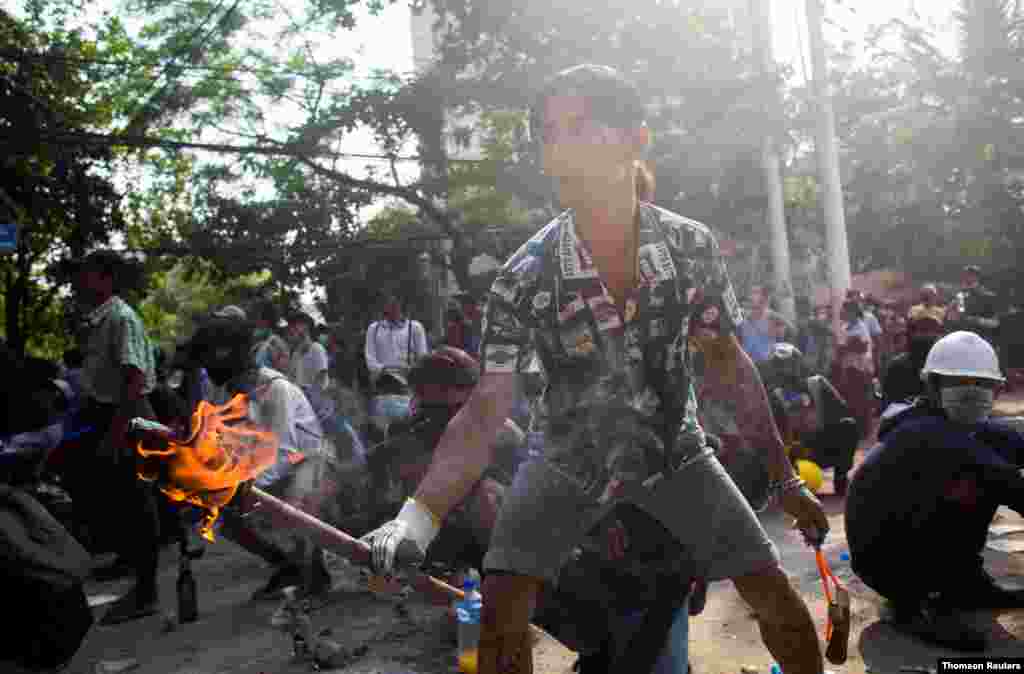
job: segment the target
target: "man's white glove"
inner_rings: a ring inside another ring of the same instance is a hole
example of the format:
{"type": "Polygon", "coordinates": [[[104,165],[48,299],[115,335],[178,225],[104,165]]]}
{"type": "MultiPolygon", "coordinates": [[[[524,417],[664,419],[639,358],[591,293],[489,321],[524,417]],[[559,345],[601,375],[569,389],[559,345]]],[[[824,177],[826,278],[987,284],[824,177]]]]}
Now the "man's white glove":
{"type": "Polygon", "coordinates": [[[396,560],[404,567],[418,567],[425,558],[427,549],[440,530],[440,521],[427,507],[410,497],[405,503],[395,519],[384,524],[361,538],[371,546],[371,566],[375,573],[389,574],[393,572],[396,560]]]}

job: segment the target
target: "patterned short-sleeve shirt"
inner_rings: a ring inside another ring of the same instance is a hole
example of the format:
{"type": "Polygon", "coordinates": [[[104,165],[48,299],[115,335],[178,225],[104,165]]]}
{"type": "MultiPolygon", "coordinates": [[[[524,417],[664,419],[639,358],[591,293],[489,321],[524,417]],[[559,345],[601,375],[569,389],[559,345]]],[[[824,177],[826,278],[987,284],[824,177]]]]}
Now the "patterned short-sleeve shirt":
{"type": "Polygon", "coordinates": [[[122,366],[131,366],[141,371],[145,377],[143,393],[148,395],[155,387],[156,381],[154,352],[141,319],[135,311],[118,296],[113,296],[105,303],[91,312],[86,318],[88,330],[81,381],[84,392],[97,401],[110,404],[120,403],[124,394],[122,366]]]}
{"type": "Polygon", "coordinates": [[[622,312],[604,284],[584,242],[577,234],[572,211],[566,211],[532,237],[505,263],[490,291],[483,325],[482,370],[493,373],[524,373],[536,355],[543,369],[546,388],[535,413],[534,426],[544,434],[544,459],[592,493],[603,490],[609,479],[640,480],[670,469],[705,446],[697,415],[693,367],[687,348],[691,314],[697,307],[718,306],[722,334],[731,334],[743,318],[715,239],[707,226],[643,202],[639,208],[637,285],[628,292],[622,312]]]}

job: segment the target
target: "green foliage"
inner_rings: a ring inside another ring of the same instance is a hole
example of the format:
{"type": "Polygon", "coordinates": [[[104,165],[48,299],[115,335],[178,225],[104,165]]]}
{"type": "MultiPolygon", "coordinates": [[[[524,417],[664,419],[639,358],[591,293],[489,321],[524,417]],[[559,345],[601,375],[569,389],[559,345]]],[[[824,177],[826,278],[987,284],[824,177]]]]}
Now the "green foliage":
{"type": "Polygon", "coordinates": [[[77,33],[59,29],[48,31],[37,28],[47,15],[47,6],[39,3],[32,24],[23,23],[0,11],[0,126],[4,127],[5,153],[0,163],[0,218],[19,224],[19,247],[13,255],[0,258],[0,279],[4,300],[4,332],[9,345],[21,353],[27,345],[36,351],[52,351],[64,344],[63,320],[59,319],[61,286],[67,279],[60,261],[80,256],[87,248],[106,243],[111,234],[124,230],[118,194],[109,177],[114,156],[103,148],[48,142],[52,138],[73,135],[109,124],[112,112],[103,93],[89,72],[79,67],[80,59],[95,52],[97,44],[77,33]]]}
{"type": "Polygon", "coordinates": [[[138,310],[146,326],[150,340],[171,352],[177,344],[191,336],[198,322],[212,311],[228,304],[245,305],[264,294],[269,280],[269,273],[256,273],[238,276],[222,281],[209,263],[195,262],[177,264],[169,270],[153,274],[150,279],[149,290],[145,299],[138,304],[138,310]]]}
{"type": "MultiPolygon", "coordinates": [[[[843,176],[854,268],[891,266],[929,277],[953,277],[966,261],[977,262],[998,273],[1000,267],[1007,267],[1024,242],[1020,235],[1022,201],[1014,189],[1016,172],[1024,165],[1024,155],[1018,149],[1019,124],[1024,108],[1018,94],[1023,84],[1020,21],[1013,13],[1013,3],[1005,0],[966,0],[957,15],[961,49],[957,59],[946,56],[935,46],[933,37],[925,28],[898,20],[882,27],[872,37],[870,50],[874,58],[863,66],[853,66],[853,59],[837,60],[850,65],[835,70],[837,126],[844,150],[843,176]]],[[[810,121],[798,115],[796,133],[809,137],[810,121]]]]}

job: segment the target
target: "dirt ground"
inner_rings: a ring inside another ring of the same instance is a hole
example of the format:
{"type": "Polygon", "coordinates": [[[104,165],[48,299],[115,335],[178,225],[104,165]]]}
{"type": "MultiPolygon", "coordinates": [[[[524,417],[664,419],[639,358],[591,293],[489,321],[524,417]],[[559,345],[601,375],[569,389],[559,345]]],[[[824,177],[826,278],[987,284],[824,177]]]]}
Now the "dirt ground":
{"type": "MultiPolygon", "coordinates": [[[[311,671],[309,664],[291,662],[291,638],[271,625],[271,617],[279,604],[254,602],[249,598],[269,576],[264,564],[229,543],[218,540],[193,567],[199,587],[200,621],[168,630],[172,615],[160,615],[116,627],[95,626],[67,671],[72,674],[131,671],[141,674],[294,674],[311,671]]],[[[331,565],[335,586],[328,603],[312,612],[315,630],[329,631],[328,638],[351,648],[366,646],[366,652],[340,668],[320,670],[340,674],[446,674],[456,672],[454,646],[443,609],[411,596],[400,611],[397,599],[371,594],[359,569],[338,560],[331,565]]],[[[898,674],[904,667],[935,667],[938,656],[957,656],[898,633],[880,619],[881,599],[854,577],[843,557],[846,550],[841,501],[831,495],[831,483],[825,483],[823,500],[830,517],[832,530],[824,550],[833,569],[850,590],[853,600],[853,621],[848,662],[826,667],[836,673],[898,674]]],[[[704,613],[691,620],[690,655],[698,673],[738,674],[744,665],[766,674],[773,659],[762,644],[754,617],[729,582],[712,585],[704,613]]],[[[822,634],[825,620],[825,602],[813,555],[780,512],[768,512],[761,518],[781,553],[784,567],[807,602],[822,634]]],[[[991,655],[1024,657],[1024,611],[976,614],[977,623],[987,627],[992,639],[991,655]]],[[[542,639],[535,646],[536,674],[569,674],[576,656],[551,638],[542,639]]],[[[1004,585],[1024,577],[1024,554],[986,549],[987,567],[1004,585]]],[[[176,553],[165,551],[160,581],[165,614],[173,614],[175,605],[176,553]]],[[[87,589],[97,617],[103,614],[105,604],[128,588],[127,580],[109,583],[90,583],[87,589]]],[[[1022,532],[1003,536],[1001,540],[1020,540],[1024,549],[1024,518],[1004,508],[997,517],[997,525],[1021,525],[1022,532]]],[[[1024,410],[1024,394],[1004,399],[1003,411],[1024,410]]],[[[921,559],[922,564],[941,564],[941,560],[921,559]]]]}

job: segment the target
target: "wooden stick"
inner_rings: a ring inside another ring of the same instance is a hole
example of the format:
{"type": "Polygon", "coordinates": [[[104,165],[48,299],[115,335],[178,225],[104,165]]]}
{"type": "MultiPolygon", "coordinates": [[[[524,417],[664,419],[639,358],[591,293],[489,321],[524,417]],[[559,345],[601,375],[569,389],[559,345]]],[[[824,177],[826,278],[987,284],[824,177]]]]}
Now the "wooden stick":
{"type": "MultiPolygon", "coordinates": [[[[370,545],[279,499],[258,488],[252,487],[250,493],[259,500],[259,509],[294,526],[322,547],[345,557],[355,563],[365,566],[370,564],[370,545]]],[[[424,574],[422,579],[412,582],[415,588],[430,595],[436,600],[444,599],[444,604],[454,599],[462,599],[464,595],[463,591],[450,585],[439,579],[424,574]]]]}

